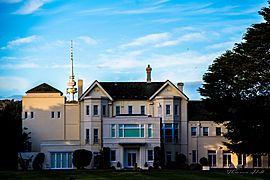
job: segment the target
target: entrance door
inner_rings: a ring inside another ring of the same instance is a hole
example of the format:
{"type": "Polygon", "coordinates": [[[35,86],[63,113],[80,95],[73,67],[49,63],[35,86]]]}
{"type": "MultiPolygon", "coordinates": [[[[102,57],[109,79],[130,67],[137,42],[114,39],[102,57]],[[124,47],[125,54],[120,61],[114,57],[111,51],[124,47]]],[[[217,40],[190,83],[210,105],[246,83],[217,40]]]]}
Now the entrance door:
{"type": "Polygon", "coordinates": [[[136,162],[136,153],[128,153],[128,167],[134,167],[134,166],[136,162]]]}

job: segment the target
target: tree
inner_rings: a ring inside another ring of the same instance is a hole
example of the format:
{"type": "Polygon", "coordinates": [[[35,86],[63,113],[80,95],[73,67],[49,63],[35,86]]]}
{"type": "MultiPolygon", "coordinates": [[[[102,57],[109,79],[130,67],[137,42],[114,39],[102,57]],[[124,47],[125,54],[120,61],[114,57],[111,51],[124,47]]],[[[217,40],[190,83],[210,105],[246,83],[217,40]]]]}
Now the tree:
{"type": "MultiPolygon", "coordinates": [[[[241,43],[237,43],[232,50],[229,50],[216,59],[203,76],[204,84],[199,90],[200,94],[206,98],[202,99],[210,113],[210,118],[218,123],[224,123],[229,131],[224,136],[230,141],[225,143],[229,149],[236,153],[255,154],[262,154],[270,152],[270,146],[264,142],[270,138],[270,133],[268,133],[270,126],[270,45],[270,7],[265,7],[258,13],[264,17],[265,22],[252,25],[245,34],[241,43]]],[[[270,1],[267,2],[270,6],[270,1]]]]}
{"type": "Polygon", "coordinates": [[[92,157],[92,152],[84,149],[78,149],[73,152],[73,157],[72,161],[74,166],[78,169],[84,169],[84,167],[89,165],[91,161],[92,157]]]}
{"type": "Polygon", "coordinates": [[[110,159],[110,148],[108,147],[103,147],[100,153],[101,154],[100,157],[99,167],[103,169],[107,169],[110,168],[111,164],[110,159]]]}
{"type": "Polygon", "coordinates": [[[20,144],[19,151],[23,152],[27,152],[31,151],[31,144],[30,140],[31,138],[30,136],[31,132],[26,131],[29,129],[25,127],[24,127],[22,131],[21,139],[20,140],[20,144]]]}
{"type": "Polygon", "coordinates": [[[45,154],[43,153],[38,153],[35,158],[33,162],[32,166],[34,170],[42,170],[44,161],[45,159],[45,154]]]}
{"type": "Polygon", "coordinates": [[[18,166],[18,154],[20,147],[21,132],[22,126],[21,114],[22,110],[21,101],[7,100],[1,100],[0,103],[0,112],[1,126],[2,128],[0,132],[0,136],[2,137],[1,143],[3,146],[3,148],[1,148],[0,159],[0,169],[3,170],[16,170],[18,166]]]}

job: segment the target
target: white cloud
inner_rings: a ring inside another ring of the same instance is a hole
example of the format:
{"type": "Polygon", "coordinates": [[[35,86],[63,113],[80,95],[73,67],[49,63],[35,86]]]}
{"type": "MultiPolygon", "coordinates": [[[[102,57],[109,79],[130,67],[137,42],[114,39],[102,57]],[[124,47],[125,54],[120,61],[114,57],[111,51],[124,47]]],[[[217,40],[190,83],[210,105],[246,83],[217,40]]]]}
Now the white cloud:
{"type": "Polygon", "coordinates": [[[23,0],[0,0],[0,3],[10,3],[10,4],[14,3],[18,3],[22,1],[23,0]]]}
{"type": "Polygon", "coordinates": [[[170,1],[171,0],[160,0],[156,2],[152,5],[157,5],[166,3],[170,1]]]}
{"type": "Polygon", "coordinates": [[[23,89],[28,89],[30,86],[30,84],[28,80],[23,78],[14,76],[12,76],[2,77],[4,76],[0,77],[0,90],[3,91],[21,91],[23,89]]]}
{"type": "Polygon", "coordinates": [[[183,42],[194,41],[199,41],[205,39],[205,37],[203,33],[188,33],[190,34],[186,34],[174,40],[169,40],[155,45],[155,47],[161,47],[174,46],[179,44],[183,42]]]}
{"type": "Polygon", "coordinates": [[[85,43],[89,45],[93,45],[97,44],[97,41],[92,38],[88,36],[79,36],[81,37],[77,37],[85,43]]]}
{"type": "Polygon", "coordinates": [[[4,47],[1,47],[2,51],[4,49],[14,48],[13,47],[22,45],[23,44],[28,44],[38,39],[39,38],[35,35],[31,35],[33,36],[23,37],[25,38],[19,38],[15,40],[10,41],[6,44],[8,45],[4,47]]]}
{"type": "Polygon", "coordinates": [[[164,33],[150,34],[136,39],[129,43],[122,45],[122,47],[136,46],[140,46],[148,44],[152,44],[160,41],[163,40],[167,39],[169,37],[169,33],[165,33],[167,32],[164,33]]]}
{"type": "Polygon", "coordinates": [[[49,2],[51,0],[27,0],[21,8],[14,12],[14,14],[18,14],[22,15],[31,14],[40,9],[40,7],[41,7],[45,4],[49,2]]]}
{"type": "Polygon", "coordinates": [[[181,18],[165,18],[161,19],[153,20],[153,22],[162,23],[170,23],[180,21],[183,19],[181,18]]]}
{"type": "Polygon", "coordinates": [[[37,64],[33,63],[22,63],[20,64],[1,64],[0,69],[11,69],[15,70],[20,69],[28,69],[39,68],[41,67],[37,64]]]}
{"type": "Polygon", "coordinates": [[[218,43],[205,47],[208,49],[230,49],[234,46],[235,42],[231,41],[226,42],[218,43]]]}

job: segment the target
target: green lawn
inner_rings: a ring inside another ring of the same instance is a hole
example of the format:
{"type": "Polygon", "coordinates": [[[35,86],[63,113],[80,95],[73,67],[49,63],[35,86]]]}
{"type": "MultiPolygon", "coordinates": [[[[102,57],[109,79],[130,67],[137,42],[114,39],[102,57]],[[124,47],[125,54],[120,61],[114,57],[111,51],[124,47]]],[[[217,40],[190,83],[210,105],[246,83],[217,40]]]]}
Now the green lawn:
{"type": "Polygon", "coordinates": [[[63,171],[63,170],[56,171],[48,170],[42,171],[0,171],[0,180],[11,179],[29,179],[45,180],[49,179],[54,180],[52,179],[70,180],[103,179],[119,179],[123,180],[128,179],[128,180],[135,179],[146,179],[151,180],[168,179],[187,180],[191,179],[198,180],[210,179],[214,180],[218,179],[241,180],[251,180],[270,179],[270,175],[269,172],[261,171],[256,172],[252,173],[254,171],[244,172],[237,172],[227,173],[227,171],[211,171],[207,172],[186,170],[155,170],[147,172],[115,172],[111,170],[67,170],[63,171]]]}

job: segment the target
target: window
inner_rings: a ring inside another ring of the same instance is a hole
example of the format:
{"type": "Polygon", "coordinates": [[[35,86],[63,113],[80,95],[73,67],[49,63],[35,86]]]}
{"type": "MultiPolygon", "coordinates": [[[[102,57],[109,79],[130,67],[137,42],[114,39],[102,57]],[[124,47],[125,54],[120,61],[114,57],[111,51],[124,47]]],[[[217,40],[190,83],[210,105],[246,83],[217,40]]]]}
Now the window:
{"type": "Polygon", "coordinates": [[[30,115],[31,119],[35,118],[34,117],[34,112],[31,112],[30,115]]]}
{"type": "Polygon", "coordinates": [[[153,150],[148,150],[148,154],[147,152],[148,157],[148,161],[153,161],[154,159],[153,154],[153,150]]]}
{"type": "Polygon", "coordinates": [[[102,115],[105,116],[106,116],[107,112],[106,114],[106,105],[102,105],[102,115]]]}
{"type": "Polygon", "coordinates": [[[94,116],[98,115],[98,105],[93,105],[93,114],[94,116]]]}
{"type": "Polygon", "coordinates": [[[117,125],[113,124],[111,126],[111,137],[116,137],[116,126],[117,125]]]}
{"type": "Polygon", "coordinates": [[[179,126],[178,128],[178,123],[174,123],[173,126],[174,130],[173,128],[174,133],[173,134],[173,138],[175,143],[178,143],[178,134],[179,130],[178,132],[179,126]]]}
{"type": "Polygon", "coordinates": [[[144,115],[145,113],[145,106],[141,106],[141,115],[144,115]]]}
{"type": "Polygon", "coordinates": [[[162,136],[166,144],[167,143],[177,143],[178,141],[178,123],[164,123],[162,127],[162,136]]]}
{"type": "Polygon", "coordinates": [[[211,167],[216,167],[216,152],[214,151],[210,151],[209,149],[208,153],[208,157],[209,165],[211,167]]]}
{"type": "Polygon", "coordinates": [[[94,129],[94,144],[99,143],[98,138],[98,129],[94,129]]]}
{"type": "Polygon", "coordinates": [[[111,150],[110,153],[110,161],[114,161],[112,162],[116,161],[116,150],[111,150]]]}
{"type": "Polygon", "coordinates": [[[90,130],[88,129],[86,129],[86,135],[85,144],[89,144],[90,140],[89,141],[90,137],[90,130]]]}
{"type": "Polygon", "coordinates": [[[28,113],[26,112],[24,112],[24,118],[27,119],[28,115],[28,113]]]}
{"type": "Polygon", "coordinates": [[[196,136],[197,134],[197,128],[195,127],[191,127],[191,136],[196,136]]]}
{"type": "Polygon", "coordinates": [[[167,162],[171,162],[172,160],[172,154],[169,150],[168,152],[167,150],[166,155],[167,162]]]}
{"type": "Polygon", "coordinates": [[[223,154],[223,167],[226,168],[230,167],[231,163],[231,153],[227,151],[224,151],[223,154]]]}
{"type": "Polygon", "coordinates": [[[246,163],[246,155],[244,154],[238,154],[238,165],[245,165],[246,163]]]}
{"type": "Polygon", "coordinates": [[[203,136],[208,136],[209,130],[209,128],[207,127],[203,127],[203,136]]]}
{"type": "Polygon", "coordinates": [[[178,109],[178,105],[174,105],[174,114],[175,116],[179,115],[178,109]]]}
{"type": "Polygon", "coordinates": [[[254,155],[253,158],[253,167],[261,167],[262,165],[262,160],[260,155],[254,155]]]}
{"type": "Polygon", "coordinates": [[[61,112],[59,110],[57,113],[57,118],[60,118],[61,116],[61,112]]]}
{"type": "Polygon", "coordinates": [[[72,152],[52,152],[50,153],[51,163],[51,168],[54,169],[69,169],[73,168],[72,159],[72,152]]]}
{"type": "Polygon", "coordinates": [[[144,126],[142,123],[141,125],[135,124],[120,124],[119,127],[119,137],[135,138],[135,137],[137,138],[144,137],[144,126]]]}
{"type": "Polygon", "coordinates": [[[86,115],[87,115],[91,114],[89,112],[90,108],[89,110],[89,105],[86,105],[86,115]]]}
{"type": "Polygon", "coordinates": [[[54,112],[51,112],[51,118],[55,118],[54,112]]]}
{"type": "Polygon", "coordinates": [[[166,115],[170,115],[170,105],[166,105],[166,115]]]}
{"type": "Polygon", "coordinates": [[[116,116],[119,115],[120,115],[120,106],[116,106],[116,116]]]}
{"type": "Polygon", "coordinates": [[[132,114],[132,106],[128,106],[128,114],[132,114]]]}
{"type": "Polygon", "coordinates": [[[152,128],[152,124],[148,124],[148,138],[152,138],[153,134],[152,135],[153,131],[152,128]]]}
{"type": "Polygon", "coordinates": [[[221,127],[216,127],[216,136],[221,136],[221,127]]]}
{"type": "Polygon", "coordinates": [[[196,163],[197,161],[197,154],[196,150],[192,150],[192,163],[196,163]]]}

